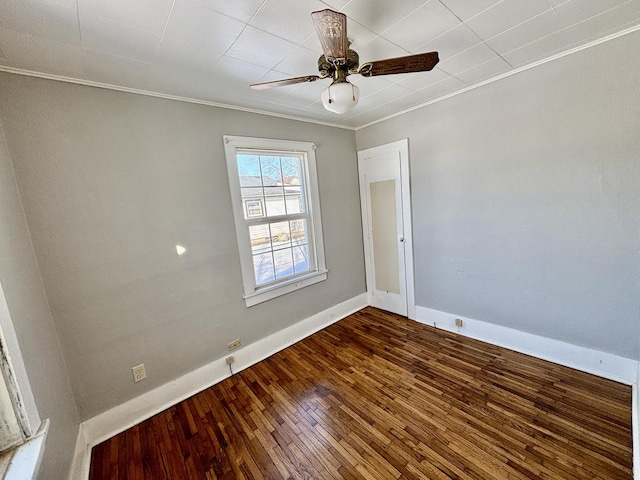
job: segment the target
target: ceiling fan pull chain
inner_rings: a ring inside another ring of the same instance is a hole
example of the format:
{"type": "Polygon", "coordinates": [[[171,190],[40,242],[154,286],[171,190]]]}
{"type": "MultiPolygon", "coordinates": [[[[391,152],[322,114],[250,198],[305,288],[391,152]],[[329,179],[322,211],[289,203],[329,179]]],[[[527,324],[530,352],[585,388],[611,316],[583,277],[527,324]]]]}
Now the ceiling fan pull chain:
{"type": "Polygon", "coordinates": [[[352,91],[352,101],[355,102],[356,102],[356,98],[354,85],[352,84],[351,83],[352,91]]]}
{"type": "Polygon", "coordinates": [[[327,87],[327,90],[329,95],[328,102],[329,104],[333,103],[333,99],[331,97],[331,91],[330,89],[333,84],[327,87]]]}

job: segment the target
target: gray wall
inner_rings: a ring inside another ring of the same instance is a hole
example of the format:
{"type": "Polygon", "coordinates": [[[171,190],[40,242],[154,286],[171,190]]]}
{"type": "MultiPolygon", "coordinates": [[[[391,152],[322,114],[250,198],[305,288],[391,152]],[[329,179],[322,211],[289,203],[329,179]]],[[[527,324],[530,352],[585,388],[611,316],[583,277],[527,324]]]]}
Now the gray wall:
{"type": "Polygon", "coordinates": [[[640,94],[640,33],[634,33],[358,131],[358,150],[409,137],[414,230],[417,304],[636,359],[640,334],[640,94]]]}
{"type": "MultiPolygon", "coordinates": [[[[42,419],[49,418],[51,422],[40,477],[44,479],[66,479],[75,444],[79,420],[61,348],[54,325],[29,235],[29,231],[23,210],[9,152],[0,122],[0,280],[22,356],[27,376],[39,415],[42,419]]],[[[31,425],[35,431],[40,425],[31,425]]]]}
{"type": "Polygon", "coordinates": [[[225,355],[227,342],[239,337],[246,345],[365,291],[362,242],[354,132],[270,117],[6,74],[0,74],[0,110],[42,275],[69,369],[81,419],[88,418],[225,355]],[[316,142],[328,280],[248,309],[245,307],[222,139],[223,134],[255,136],[316,142]],[[149,379],[135,385],[132,380],[131,367],[144,361],[149,379]],[[181,258],[174,250],[177,243],[188,250],[181,258]]]}

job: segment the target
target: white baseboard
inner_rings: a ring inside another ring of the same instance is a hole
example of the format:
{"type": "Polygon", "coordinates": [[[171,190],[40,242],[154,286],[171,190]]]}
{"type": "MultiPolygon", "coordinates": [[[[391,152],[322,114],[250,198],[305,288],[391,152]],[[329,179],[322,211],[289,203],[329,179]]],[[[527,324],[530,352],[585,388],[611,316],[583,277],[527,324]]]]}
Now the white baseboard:
{"type": "Polygon", "coordinates": [[[640,402],[640,393],[639,389],[640,381],[640,364],[637,371],[637,382],[633,385],[632,398],[632,431],[633,453],[633,470],[635,479],[640,479],[640,402]]]}
{"type": "Polygon", "coordinates": [[[640,480],[640,388],[640,365],[638,361],[544,337],[497,325],[416,305],[416,320],[421,323],[432,326],[519,352],[632,386],[632,420],[633,466],[634,478],[640,480]],[[463,319],[463,327],[455,327],[455,319],[463,319]]]}
{"type": "Polygon", "coordinates": [[[69,475],[69,480],[87,479],[89,474],[90,461],[90,457],[92,445],[90,443],[85,437],[83,423],[80,423],[76,440],[76,442],[69,475]]]}
{"type": "MultiPolygon", "coordinates": [[[[87,480],[89,473],[91,448],[105,440],[131,427],[197,393],[227,378],[229,373],[224,356],[196,370],[141,395],[98,415],[81,423],[70,476],[70,480],[87,480]]],[[[234,352],[234,371],[238,372],[264,359],[361,309],[368,305],[367,294],[362,294],[292,325],[265,338],[234,352]]]]}
{"type": "MultiPolygon", "coordinates": [[[[638,361],[497,325],[416,305],[416,321],[428,325],[500,346],[582,371],[633,386],[632,412],[634,478],[640,479],[640,392],[638,388],[640,380],[640,365],[638,361]],[[463,328],[455,327],[455,318],[463,319],[463,328]]],[[[87,480],[89,472],[91,448],[111,437],[228,377],[228,368],[223,357],[181,377],[111,409],[81,423],[79,431],[69,480],[87,480]]],[[[316,332],[369,305],[367,294],[362,294],[279,331],[234,353],[236,372],[243,370],[316,332]]]]}
{"type": "Polygon", "coordinates": [[[629,385],[637,384],[638,379],[638,361],[548,338],[524,332],[514,329],[452,314],[424,307],[416,306],[416,320],[422,323],[465,336],[483,341],[542,359],[629,385]],[[463,319],[463,327],[455,327],[455,319],[463,319]]]}

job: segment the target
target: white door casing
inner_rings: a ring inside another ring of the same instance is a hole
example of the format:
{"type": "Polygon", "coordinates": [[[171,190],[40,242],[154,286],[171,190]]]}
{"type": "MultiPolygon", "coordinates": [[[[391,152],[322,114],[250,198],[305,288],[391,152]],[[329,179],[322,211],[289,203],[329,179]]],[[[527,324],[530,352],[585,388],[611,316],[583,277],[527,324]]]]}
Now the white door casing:
{"type": "Polygon", "coordinates": [[[367,287],[369,303],[379,308],[415,318],[414,282],[413,275],[413,251],[409,181],[408,139],[398,141],[358,152],[358,158],[365,252],[367,287]]]}

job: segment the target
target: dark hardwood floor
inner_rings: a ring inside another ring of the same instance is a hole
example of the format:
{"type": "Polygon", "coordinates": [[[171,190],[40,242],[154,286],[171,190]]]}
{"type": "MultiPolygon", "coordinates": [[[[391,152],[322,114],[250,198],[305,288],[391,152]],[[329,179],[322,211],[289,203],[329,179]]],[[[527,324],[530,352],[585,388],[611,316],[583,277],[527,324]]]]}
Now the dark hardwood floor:
{"type": "Polygon", "coordinates": [[[471,479],[631,479],[631,387],[446,332],[371,308],[367,308],[161,413],[93,448],[90,479],[162,480],[167,479],[471,479]]]}

